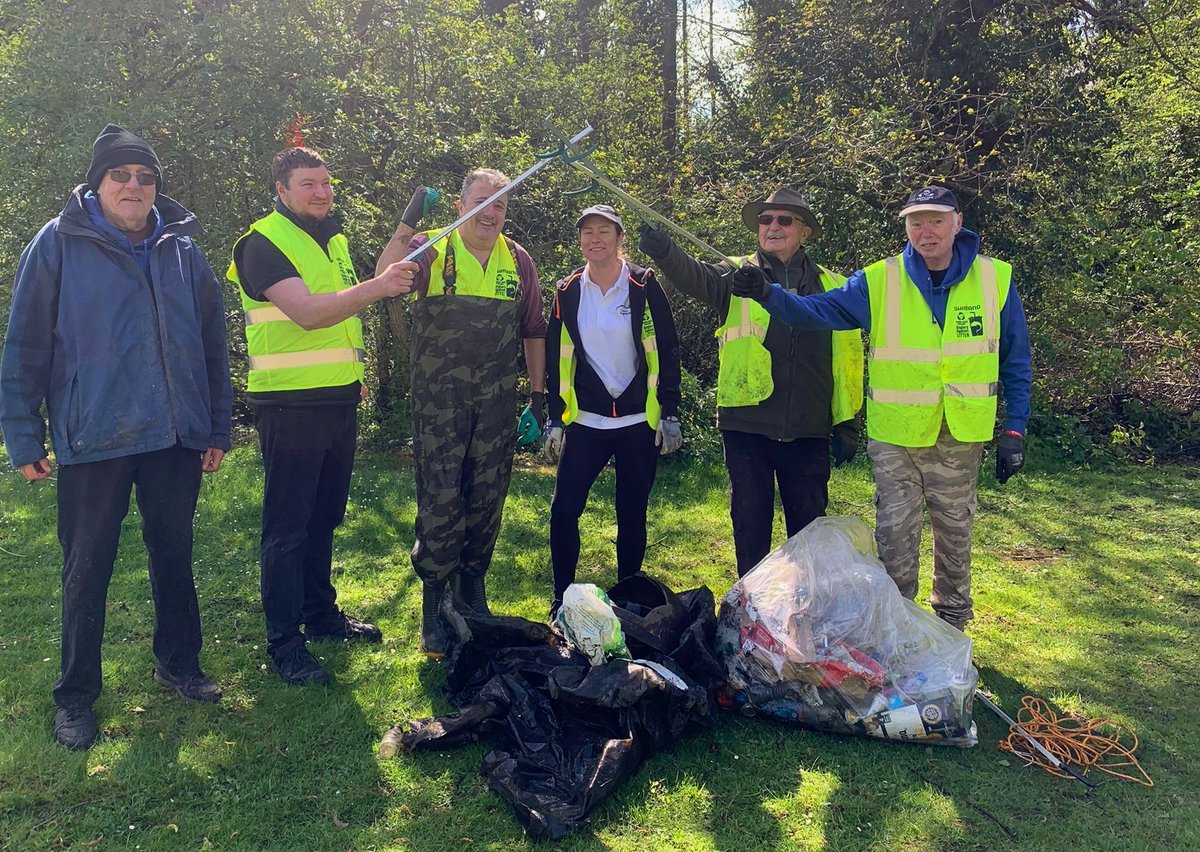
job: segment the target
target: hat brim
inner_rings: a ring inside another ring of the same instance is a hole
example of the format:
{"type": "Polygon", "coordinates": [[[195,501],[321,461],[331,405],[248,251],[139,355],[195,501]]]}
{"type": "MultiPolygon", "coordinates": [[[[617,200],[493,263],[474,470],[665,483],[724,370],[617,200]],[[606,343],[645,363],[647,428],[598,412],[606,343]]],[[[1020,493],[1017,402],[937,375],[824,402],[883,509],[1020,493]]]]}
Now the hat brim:
{"type": "Polygon", "coordinates": [[[898,213],[901,220],[911,213],[922,212],[959,212],[956,208],[950,205],[938,204],[916,204],[904,208],[898,213]]]}
{"type": "Polygon", "coordinates": [[[758,225],[757,217],[765,210],[787,210],[795,213],[812,231],[811,238],[816,239],[822,235],[823,230],[812,211],[798,205],[780,202],[753,201],[746,204],[742,210],[742,220],[746,227],[753,231],[757,231],[758,225]]]}
{"type": "Polygon", "coordinates": [[[594,216],[599,217],[614,224],[617,228],[619,232],[624,232],[624,227],[622,221],[617,217],[603,212],[595,211],[590,211],[578,218],[575,223],[575,230],[579,231],[587,219],[594,216]]]}

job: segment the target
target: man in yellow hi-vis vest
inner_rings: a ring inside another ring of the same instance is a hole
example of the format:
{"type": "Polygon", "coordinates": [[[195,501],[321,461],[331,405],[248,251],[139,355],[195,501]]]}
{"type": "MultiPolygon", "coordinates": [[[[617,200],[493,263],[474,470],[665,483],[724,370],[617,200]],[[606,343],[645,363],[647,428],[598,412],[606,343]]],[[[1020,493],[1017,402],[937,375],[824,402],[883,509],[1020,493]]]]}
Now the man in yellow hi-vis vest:
{"type": "MultiPolygon", "coordinates": [[[[273,212],[253,223],[235,245],[228,277],[238,287],[244,309],[249,360],[248,399],[254,410],[265,470],[261,548],[261,589],[272,670],[290,685],[326,684],[330,676],[307,649],[306,640],[330,639],[381,642],[381,631],[340,611],[330,577],[334,531],[344,518],[356,445],[357,405],[365,397],[362,325],[355,314],[379,300],[411,292],[416,268],[413,262],[392,263],[375,278],[359,283],[340,224],[330,216],[334,190],[323,158],[311,149],[293,146],[276,155],[271,171],[277,196],[273,212]]],[[[410,234],[424,209],[422,187],[403,217],[410,234]]]]}
{"type": "MultiPolygon", "coordinates": [[[[653,259],[675,288],[714,308],[724,320],[716,332],[720,344],[717,409],[730,485],[730,509],[739,577],[754,567],[770,551],[777,480],[788,534],[793,535],[827,511],[831,445],[835,467],[852,460],[860,437],[856,415],[862,405],[863,352],[860,332],[801,331],[775,321],[754,300],[739,298],[732,291],[732,264],[710,264],[688,256],[660,228],[643,225],[638,247],[653,259]]],[[[757,231],[759,250],[741,262],[765,271],[792,292],[806,298],[841,285],[843,278],[816,263],[807,252],[807,242],[822,231],[807,201],[794,189],[784,188],[742,207],[742,219],[747,228],[757,231]]]]}
{"type": "Polygon", "coordinates": [[[867,401],[868,452],[875,466],[877,539],[880,557],[903,595],[916,598],[923,503],[929,508],[933,534],[934,564],[930,604],[942,619],[961,630],[974,615],[970,586],[971,535],[982,446],[994,436],[1001,385],[1004,397],[1004,428],[996,443],[996,478],[1002,484],[1024,464],[1024,435],[1030,412],[1030,347],[1025,316],[1007,263],[979,254],[979,235],[963,228],[959,200],[946,188],[931,185],[911,193],[900,212],[909,240],[901,255],[887,258],[856,272],[842,288],[810,299],[798,299],[768,281],[760,270],[743,269],[734,274],[734,292],[760,301],[772,316],[798,328],[867,329],[870,337],[867,401]]]}
{"type": "MultiPolygon", "coordinates": [[[[447,591],[459,609],[481,614],[489,613],[485,584],[500,525],[516,444],[514,425],[519,347],[523,347],[530,380],[530,411],[544,426],[545,350],[546,323],[538,273],[526,250],[503,234],[509,197],[499,196],[435,246],[419,256],[411,334],[411,405],[417,508],[412,564],[424,587],[420,647],[430,658],[439,659],[446,651],[447,634],[438,610],[447,591]]],[[[456,208],[460,214],[483,204],[510,181],[495,169],[476,169],[466,176],[456,208]]],[[[380,265],[403,251],[394,240],[380,257],[380,265]]],[[[424,245],[436,231],[415,236],[408,250],[424,245]]]]}

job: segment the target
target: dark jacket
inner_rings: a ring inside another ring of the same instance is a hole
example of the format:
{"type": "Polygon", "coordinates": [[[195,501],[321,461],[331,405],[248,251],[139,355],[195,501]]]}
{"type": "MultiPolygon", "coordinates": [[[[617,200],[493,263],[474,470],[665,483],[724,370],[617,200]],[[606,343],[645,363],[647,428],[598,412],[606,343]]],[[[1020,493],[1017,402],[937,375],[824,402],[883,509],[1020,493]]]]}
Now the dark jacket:
{"type": "MultiPolygon", "coordinates": [[[[762,435],[773,439],[828,438],[832,427],[831,409],[833,389],[831,332],[825,331],[803,331],[789,328],[785,323],[776,321],[768,324],[764,345],[770,356],[774,393],[755,406],[718,407],[717,421],[719,429],[762,435]]],[[[668,256],[657,260],[663,275],[678,290],[712,307],[718,314],[717,327],[725,322],[732,293],[732,267],[727,263],[712,264],[696,260],[672,243],[668,256]]],[[[797,268],[801,259],[799,252],[786,265],[759,250],[755,261],[772,280],[795,292],[803,279],[797,268]]],[[[818,280],[812,293],[806,290],[798,295],[807,296],[824,291],[818,280]]]]}
{"type": "Polygon", "coordinates": [[[46,224],[23,252],[18,268],[0,372],[0,423],[12,465],[19,467],[45,457],[45,424],[39,407],[46,401],[53,447],[60,465],[84,463],[164,449],[180,443],[189,449],[230,448],[231,392],[224,311],[220,286],[202,253],[191,238],[202,229],[196,217],[172,199],[160,194],[155,204],[164,225],[150,249],[148,279],[131,250],[91,221],[83,205],[84,185],[75,190],[60,215],[46,224]]]}
{"type": "Polygon", "coordinates": [[[579,408],[594,413],[614,417],[645,412],[648,369],[642,342],[641,329],[647,305],[654,324],[659,362],[659,381],[657,393],[663,416],[678,416],[681,368],[678,336],[667,297],[651,271],[629,263],[629,292],[630,324],[638,359],[638,374],[618,398],[613,398],[591,365],[580,338],[578,319],[583,268],[579,268],[557,284],[546,338],[547,388],[550,421],[561,424],[565,404],[559,392],[559,359],[561,331],[564,325],[575,345],[576,367],[574,385],[579,408]]]}

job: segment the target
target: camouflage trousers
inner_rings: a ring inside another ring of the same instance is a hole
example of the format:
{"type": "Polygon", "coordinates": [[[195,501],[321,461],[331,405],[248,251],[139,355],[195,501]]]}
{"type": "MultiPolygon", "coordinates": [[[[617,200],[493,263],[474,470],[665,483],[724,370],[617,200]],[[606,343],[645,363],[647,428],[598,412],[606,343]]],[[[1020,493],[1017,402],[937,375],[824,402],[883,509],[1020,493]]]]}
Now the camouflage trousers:
{"type": "Polygon", "coordinates": [[[913,601],[918,590],[918,570],[924,505],[929,509],[933,538],[932,608],[942,619],[961,629],[973,616],[971,589],[971,541],[973,521],[977,505],[976,491],[983,444],[956,441],[944,425],[935,446],[911,449],[870,439],[867,452],[874,465],[876,520],[875,536],[880,558],[903,596],[913,601]]]}

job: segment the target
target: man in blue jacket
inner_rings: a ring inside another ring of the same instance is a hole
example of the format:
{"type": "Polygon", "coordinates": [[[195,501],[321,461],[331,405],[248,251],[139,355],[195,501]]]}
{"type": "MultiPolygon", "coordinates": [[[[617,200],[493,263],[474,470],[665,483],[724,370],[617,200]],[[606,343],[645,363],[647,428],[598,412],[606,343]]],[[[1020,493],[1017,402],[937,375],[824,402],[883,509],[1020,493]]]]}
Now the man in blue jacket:
{"type": "Polygon", "coordinates": [[[0,425],[11,462],[31,483],[51,477],[41,406],[45,401],[54,452],[58,462],[58,533],[63,552],[61,677],[54,688],[56,740],[70,749],[88,749],[99,735],[92,706],[101,692],[101,652],[107,591],[131,491],[136,487],[155,609],[153,679],[188,700],[217,702],[221,689],[200,669],[201,626],[192,568],[193,520],[202,474],[217,471],[230,444],[231,395],[223,304],[219,283],[192,237],[202,229],[194,215],[161,193],[162,169],[148,142],[111,123],[97,137],[86,183],[75,188],[62,212],[42,228],[20,257],[0,372],[0,425]]]}
{"type": "Polygon", "coordinates": [[[993,439],[1001,385],[1004,399],[1004,426],[996,445],[996,477],[1001,484],[1023,467],[1025,429],[1030,413],[1030,346],[1026,321],[1009,264],[979,254],[979,235],[963,228],[958,199],[946,188],[931,185],[911,193],[900,212],[909,240],[901,255],[884,259],[853,274],[842,288],[802,299],[769,282],[758,267],[744,266],[734,274],[733,293],[759,300],[772,316],[798,328],[865,329],[870,337],[867,402],[868,452],[873,462],[876,486],[876,539],[881,559],[905,598],[915,599],[923,504],[929,507],[934,543],[934,563],[930,604],[942,619],[961,630],[974,615],[970,586],[970,551],[979,464],[984,442],[993,439]]]}

